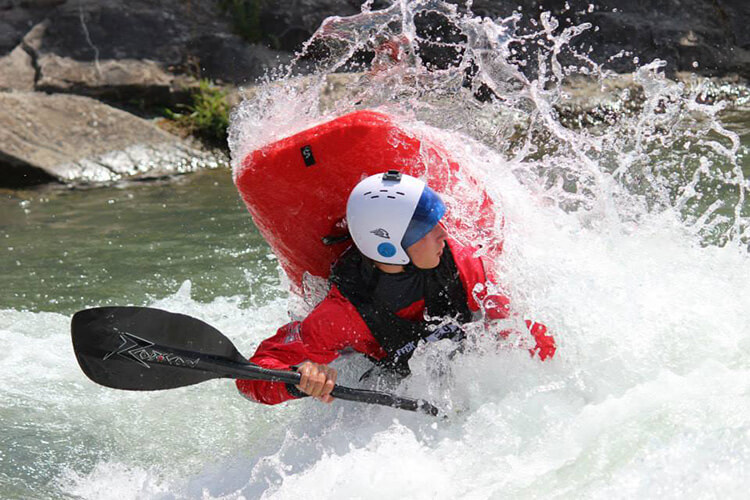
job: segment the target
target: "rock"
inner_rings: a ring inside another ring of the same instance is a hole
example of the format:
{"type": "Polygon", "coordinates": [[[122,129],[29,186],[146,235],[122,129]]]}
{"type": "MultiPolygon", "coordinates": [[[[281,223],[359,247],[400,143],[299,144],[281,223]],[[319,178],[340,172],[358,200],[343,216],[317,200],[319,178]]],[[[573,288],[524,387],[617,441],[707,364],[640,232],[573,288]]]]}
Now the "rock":
{"type": "MultiPolygon", "coordinates": [[[[230,19],[219,10],[216,0],[167,0],[160,2],[137,0],[122,2],[115,0],[82,0],[70,1],[50,0],[50,2],[18,2],[9,10],[14,20],[26,12],[29,20],[39,18],[31,15],[31,10],[20,6],[33,4],[37,13],[47,4],[46,17],[25,34],[22,41],[38,67],[36,89],[51,92],[64,92],[91,96],[126,105],[134,100],[146,106],[170,106],[188,100],[190,87],[196,84],[199,77],[225,83],[246,84],[265,74],[266,70],[288,60],[290,56],[259,45],[249,44],[236,35],[230,19]]],[[[19,19],[13,26],[24,25],[19,19]]],[[[15,34],[8,39],[17,42],[15,34]]]]}
{"type": "MultiPolygon", "coordinates": [[[[588,30],[576,38],[573,44],[581,53],[589,54],[593,60],[619,72],[631,72],[639,64],[658,58],[667,60],[669,72],[691,71],[709,75],[737,73],[750,78],[750,10],[747,6],[747,0],[666,0],[659,2],[634,2],[630,0],[571,0],[564,2],[557,0],[473,0],[469,5],[474,15],[493,18],[504,18],[518,12],[523,15],[517,27],[524,33],[540,30],[537,21],[541,12],[549,12],[559,20],[562,27],[587,23],[599,28],[588,30]],[[633,53],[626,57],[607,60],[621,51],[633,53]],[[633,56],[639,57],[639,63],[634,63],[633,56]]],[[[347,16],[360,12],[362,2],[355,0],[295,0],[291,2],[262,2],[260,9],[259,37],[278,48],[289,51],[299,50],[301,43],[310,37],[325,18],[332,15],[347,16]]],[[[467,2],[463,0],[447,0],[465,11],[467,2]]],[[[375,9],[386,7],[391,2],[374,2],[371,7],[375,9]]]]}
{"type": "Polygon", "coordinates": [[[172,102],[171,94],[174,77],[152,61],[127,59],[119,60],[107,60],[100,62],[84,62],[61,56],[50,54],[39,57],[38,62],[40,77],[36,84],[37,90],[52,92],[69,92],[123,102],[139,98],[154,102],[168,103],[172,102]]]}
{"type": "Polygon", "coordinates": [[[218,165],[216,158],[210,154],[196,150],[180,139],[162,130],[150,122],[86,97],[60,94],[51,95],[35,92],[2,92],[0,99],[0,185],[15,187],[53,181],[76,185],[109,183],[123,179],[134,179],[160,177],[218,165]]]}
{"type": "Polygon", "coordinates": [[[44,20],[47,16],[56,6],[63,4],[67,0],[0,0],[0,56],[6,55],[17,47],[23,38],[32,27],[44,20]]]}
{"type": "Polygon", "coordinates": [[[9,55],[0,58],[0,90],[15,89],[29,91],[34,90],[35,76],[35,70],[33,66],[31,57],[22,46],[18,45],[9,55]]]}
{"type": "MultiPolygon", "coordinates": [[[[329,15],[347,16],[361,12],[362,0],[291,0],[284,2],[245,0],[245,11],[223,10],[220,6],[234,3],[215,0],[128,0],[1,0],[0,7],[0,57],[16,50],[22,39],[37,71],[37,89],[94,96],[126,107],[133,101],[142,107],[171,105],[188,100],[185,82],[190,89],[201,76],[225,84],[248,85],[274,67],[290,61],[291,52],[299,49],[329,15]]],[[[733,73],[750,76],[750,11],[745,0],[666,0],[657,4],[627,0],[568,0],[475,0],[470,4],[474,14],[496,18],[522,12],[519,28],[523,33],[540,29],[533,24],[541,12],[549,11],[565,26],[587,22],[600,29],[587,30],[572,42],[579,52],[590,54],[593,60],[621,73],[657,57],[668,61],[668,71],[696,71],[711,75],[733,73]],[[622,51],[632,53],[609,61],[609,57],[622,51]]],[[[369,5],[374,10],[387,6],[390,2],[378,0],[369,5]]],[[[534,71],[534,56],[526,54],[528,72],[534,71]]],[[[450,0],[465,11],[467,1],[450,0]]],[[[23,77],[20,88],[28,89],[28,79],[23,77]]],[[[17,52],[11,62],[19,64],[17,52]]]]}
{"type": "Polygon", "coordinates": [[[715,0],[716,10],[722,24],[727,27],[727,30],[734,38],[736,45],[744,49],[750,49],[750,31],[747,26],[750,26],[750,9],[746,0],[715,0]]]}
{"type": "Polygon", "coordinates": [[[513,12],[520,12],[523,16],[518,26],[522,32],[536,31],[540,28],[532,24],[541,12],[549,12],[559,20],[562,27],[590,22],[593,27],[576,38],[572,45],[580,52],[587,54],[596,62],[620,73],[632,72],[636,66],[657,58],[668,61],[667,71],[673,75],[679,71],[689,71],[709,75],[736,73],[750,79],[750,32],[747,28],[750,18],[747,0],[667,0],[659,2],[634,2],[630,0],[602,0],[595,2],[588,0],[561,2],[557,0],[521,0],[513,1],[475,0],[471,6],[475,14],[493,18],[510,16],[513,12]],[[610,57],[622,51],[629,52],[628,56],[609,61],[610,57]]]}
{"type": "Polygon", "coordinates": [[[249,44],[234,34],[215,33],[191,40],[189,47],[197,61],[200,61],[200,74],[206,76],[210,75],[210,79],[216,82],[226,82],[243,85],[251,83],[258,77],[263,76],[267,68],[274,68],[291,60],[291,55],[280,53],[258,44],[249,44]]]}
{"type": "Polygon", "coordinates": [[[228,24],[219,22],[216,12],[193,11],[209,2],[193,1],[189,2],[170,0],[159,2],[136,0],[125,2],[114,0],[79,0],[67,2],[56,9],[48,18],[49,23],[39,48],[41,54],[52,54],[88,62],[116,59],[148,59],[169,66],[184,65],[186,55],[183,45],[197,33],[227,32],[228,24]],[[195,14],[201,14],[205,16],[201,23],[195,14]]]}
{"type": "MultiPolygon", "coordinates": [[[[273,44],[274,48],[291,52],[299,51],[302,45],[318,28],[323,20],[330,16],[350,16],[361,12],[362,1],[356,0],[293,0],[285,2],[262,2],[259,13],[260,21],[259,25],[261,38],[268,43],[273,44]]],[[[375,9],[385,7],[388,2],[377,2],[375,9]]]]}

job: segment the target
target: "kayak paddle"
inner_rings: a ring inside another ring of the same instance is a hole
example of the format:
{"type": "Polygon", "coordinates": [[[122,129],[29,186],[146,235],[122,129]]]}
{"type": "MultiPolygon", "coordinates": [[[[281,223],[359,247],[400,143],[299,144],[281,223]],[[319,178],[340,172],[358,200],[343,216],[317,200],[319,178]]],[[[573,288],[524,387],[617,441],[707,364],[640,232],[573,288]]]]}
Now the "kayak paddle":
{"type": "MultiPolygon", "coordinates": [[[[230,340],[213,327],[191,316],[145,307],[101,307],[78,311],[72,318],[71,331],[74,350],[81,369],[94,382],[112,388],[128,390],[160,390],[186,386],[217,378],[264,380],[295,385],[299,383],[301,374],[291,371],[266,369],[247,361],[237,350],[230,340]]],[[[438,416],[441,412],[429,402],[407,398],[384,392],[352,388],[336,385],[331,393],[334,398],[381,405],[438,416]]]]}

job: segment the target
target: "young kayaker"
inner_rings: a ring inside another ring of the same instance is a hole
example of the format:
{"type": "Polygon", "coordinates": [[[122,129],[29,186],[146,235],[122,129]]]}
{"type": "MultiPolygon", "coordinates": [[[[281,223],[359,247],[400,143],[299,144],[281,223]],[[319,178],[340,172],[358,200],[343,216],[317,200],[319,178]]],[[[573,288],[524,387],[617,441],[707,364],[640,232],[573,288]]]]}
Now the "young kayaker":
{"type": "MultiPolygon", "coordinates": [[[[337,375],[336,370],[328,365],[345,349],[350,348],[401,374],[408,374],[408,361],[419,342],[449,338],[458,341],[465,337],[461,325],[480,319],[483,313],[490,320],[507,318],[510,312],[507,297],[483,293],[487,279],[481,259],[474,255],[475,249],[463,246],[452,240],[439,222],[447,209],[440,197],[421,180],[395,171],[367,177],[353,189],[348,198],[346,216],[349,231],[354,243],[332,267],[329,295],[303,320],[292,322],[280,328],[275,335],[261,343],[250,361],[266,368],[289,369],[296,366],[302,377],[299,386],[288,386],[282,383],[239,379],[236,384],[241,392],[256,401],[272,405],[307,394],[329,403],[337,375]]],[[[543,324],[526,321],[537,346],[530,352],[543,360],[555,355],[555,343],[543,324]]]]}

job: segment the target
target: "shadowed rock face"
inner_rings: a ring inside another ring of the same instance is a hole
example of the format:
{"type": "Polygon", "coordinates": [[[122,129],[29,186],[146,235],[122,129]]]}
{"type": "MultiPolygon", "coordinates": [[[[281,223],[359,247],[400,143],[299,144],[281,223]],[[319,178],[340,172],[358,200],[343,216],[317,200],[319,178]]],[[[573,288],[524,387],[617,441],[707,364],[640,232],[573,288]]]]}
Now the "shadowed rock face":
{"type": "MultiPolygon", "coordinates": [[[[259,45],[249,44],[235,34],[231,20],[218,6],[216,0],[168,0],[157,2],[146,0],[75,0],[35,1],[6,0],[5,10],[0,2],[0,28],[8,28],[0,38],[0,69],[13,68],[12,73],[17,73],[22,63],[25,74],[34,73],[33,89],[49,92],[66,92],[92,96],[112,102],[125,103],[136,100],[146,105],[173,105],[187,100],[189,87],[194,86],[198,77],[206,77],[218,82],[241,84],[251,83],[269,68],[288,60],[290,56],[259,45]],[[17,49],[23,49],[29,57],[20,62],[17,49]]],[[[6,76],[0,78],[0,88],[29,89],[28,78],[21,84],[6,76]]]]}
{"type": "Polygon", "coordinates": [[[19,45],[24,37],[32,27],[44,20],[59,5],[63,4],[68,0],[0,0],[0,56],[7,54],[19,45]]]}
{"type": "Polygon", "coordinates": [[[572,44],[587,53],[598,63],[606,63],[607,67],[619,72],[632,72],[636,66],[632,57],[638,57],[641,64],[657,58],[667,60],[669,72],[688,71],[711,75],[734,73],[750,78],[750,3],[745,0],[665,0],[655,1],[621,0],[520,0],[514,1],[474,0],[472,6],[473,13],[490,17],[506,17],[517,11],[523,15],[518,27],[523,31],[538,30],[531,21],[547,10],[560,21],[562,26],[591,23],[592,27],[576,39],[572,44]],[[631,54],[608,62],[608,58],[624,50],[631,54]]]}
{"type": "MultiPolygon", "coordinates": [[[[268,69],[290,60],[291,52],[299,49],[329,15],[353,15],[361,10],[361,0],[330,0],[246,1],[257,7],[259,44],[250,44],[237,35],[232,13],[221,9],[219,0],[128,0],[0,0],[0,68],[6,76],[0,77],[0,88],[28,89],[28,75],[34,72],[34,89],[52,92],[71,92],[121,103],[136,99],[145,104],[163,105],[186,101],[185,86],[190,86],[198,76],[232,84],[250,84],[268,69]],[[24,79],[9,78],[23,66],[24,79]],[[19,53],[18,48],[23,48],[29,57],[19,53]]],[[[736,73],[750,78],[750,4],[745,0],[667,0],[656,2],[624,0],[473,0],[473,14],[498,18],[521,12],[520,32],[537,31],[539,14],[547,10],[565,26],[587,22],[598,28],[584,31],[572,45],[615,71],[630,72],[635,68],[635,55],[641,64],[657,57],[668,61],[668,71],[691,71],[713,75],[736,73]],[[608,61],[611,56],[625,50],[628,54],[608,61]]],[[[373,9],[385,7],[389,2],[378,0],[371,5],[373,9]]],[[[529,71],[533,71],[533,55],[526,53],[529,71]]],[[[466,1],[450,0],[464,10],[466,1]]],[[[437,33],[442,29],[439,20],[433,30],[437,33]]]]}
{"type": "Polygon", "coordinates": [[[106,184],[122,179],[154,178],[191,171],[204,167],[216,166],[216,161],[208,154],[191,148],[179,139],[165,132],[149,122],[86,97],[69,95],[50,95],[32,92],[7,92],[0,95],[0,186],[19,187],[54,181],[70,184],[106,184]]]}
{"type": "MultiPolygon", "coordinates": [[[[559,20],[562,26],[590,23],[599,30],[587,30],[573,44],[586,53],[592,47],[590,54],[594,62],[605,63],[612,56],[623,50],[633,54],[610,61],[608,67],[619,72],[631,72],[635,67],[632,57],[637,56],[641,64],[658,57],[668,62],[670,71],[689,71],[712,75],[735,73],[750,78],[750,3],[746,0],[662,0],[658,1],[618,0],[479,0],[473,0],[471,7],[473,14],[492,18],[507,17],[518,11],[523,15],[518,25],[522,32],[540,29],[534,22],[542,12],[549,12],[559,20]]],[[[260,18],[265,42],[285,51],[299,50],[302,42],[310,37],[325,18],[333,15],[346,16],[358,13],[362,2],[358,0],[291,0],[283,2],[261,2],[260,18]]],[[[373,9],[384,8],[392,2],[377,1],[372,4],[373,9]]],[[[464,10],[467,3],[463,0],[447,0],[464,10]]],[[[435,27],[439,31],[439,21],[435,27]]]]}
{"type": "MultiPolygon", "coordinates": [[[[265,46],[248,43],[237,36],[231,13],[221,10],[218,0],[128,0],[0,0],[0,56],[8,54],[19,45],[32,27],[47,19],[48,24],[33,46],[39,58],[72,60],[83,65],[112,60],[152,61],[169,74],[189,73],[236,84],[250,83],[270,67],[289,60],[290,54],[312,35],[326,17],[334,15],[345,16],[359,13],[362,0],[327,0],[247,1],[258,8],[258,38],[265,46]]],[[[658,57],[668,61],[672,71],[697,71],[711,74],[736,73],[750,77],[750,4],[745,0],[664,0],[659,2],[623,0],[474,0],[471,7],[474,14],[491,17],[506,17],[517,11],[523,14],[518,27],[523,31],[539,29],[532,24],[542,11],[550,11],[564,26],[587,22],[600,29],[586,31],[574,42],[580,47],[593,47],[592,58],[601,63],[622,50],[632,52],[632,56],[619,58],[609,63],[613,70],[628,71],[633,69],[633,56],[638,56],[642,62],[658,57]]],[[[47,82],[59,80],[56,63],[40,69],[47,82]]],[[[379,0],[372,4],[373,9],[385,7],[390,2],[379,0]]],[[[466,9],[464,0],[450,0],[461,9],[466,9]]],[[[57,89],[52,83],[46,83],[49,89],[57,89]]],[[[82,83],[76,91],[84,94],[82,83]]]]}

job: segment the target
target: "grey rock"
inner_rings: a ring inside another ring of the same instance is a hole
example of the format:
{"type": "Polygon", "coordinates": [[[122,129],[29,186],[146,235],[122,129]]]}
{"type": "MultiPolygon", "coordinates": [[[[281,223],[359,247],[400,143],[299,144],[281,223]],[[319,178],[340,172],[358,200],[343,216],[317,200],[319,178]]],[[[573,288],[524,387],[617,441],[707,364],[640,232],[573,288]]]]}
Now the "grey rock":
{"type": "MultiPolygon", "coordinates": [[[[565,26],[576,25],[588,22],[599,29],[586,31],[574,41],[573,46],[581,52],[590,54],[593,60],[619,72],[632,72],[638,64],[632,59],[638,56],[640,63],[657,58],[667,60],[669,72],[690,71],[711,75],[737,73],[746,77],[750,76],[750,3],[746,0],[666,0],[655,2],[624,0],[472,0],[471,5],[472,14],[492,18],[505,18],[518,11],[523,15],[517,26],[523,34],[538,30],[534,23],[542,12],[550,12],[565,26]],[[632,54],[608,62],[608,58],[623,50],[632,54]]],[[[286,51],[298,50],[302,42],[311,36],[326,16],[346,16],[358,13],[362,2],[355,0],[291,0],[286,2],[261,2],[260,25],[264,41],[286,51]]],[[[465,12],[467,3],[463,0],[446,0],[465,12]]],[[[391,2],[374,2],[372,9],[384,8],[391,2]]],[[[533,72],[533,54],[529,68],[533,72]]]]}
{"type": "Polygon", "coordinates": [[[15,49],[29,30],[34,26],[45,19],[57,6],[63,4],[67,0],[2,0],[0,4],[0,56],[5,55],[15,49]]]}
{"type": "MultiPolygon", "coordinates": [[[[278,49],[293,52],[299,50],[304,42],[317,30],[323,20],[330,16],[349,16],[361,12],[362,1],[357,0],[288,0],[284,2],[261,2],[260,18],[261,38],[278,49]]],[[[376,2],[375,9],[385,7],[391,2],[376,2]]]]}
{"type": "Polygon", "coordinates": [[[262,45],[256,44],[250,45],[234,34],[214,33],[191,40],[191,49],[200,65],[200,75],[209,76],[213,81],[240,84],[250,84],[258,77],[263,76],[268,68],[274,68],[291,60],[291,55],[272,50],[262,45]]]}
{"type": "Polygon", "coordinates": [[[624,0],[570,0],[563,2],[556,0],[517,0],[513,1],[475,0],[472,5],[473,12],[490,18],[506,17],[519,10],[523,15],[518,28],[523,32],[536,31],[531,21],[538,18],[541,12],[551,12],[561,23],[562,27],[588,22],[598,29],[589,29],[574,40],[573,45],[581,52],[589,54],[593,60],[619,72],[631,72],[638,65],[656,58],[667,60],[669,72],[690,71],[708,75],[735,73],[750,78],[750,32],[747,28],[750,22],[750,4],[745,0],[666,0],[655,2],[624,0]],[[607,59],[623,50],[631,54],[611,61],[607,59]]]}
{"type": "Polygon", "coordinates": [[[198,7],[205,6],[210,2],[165,0],[161,2],[142,0],[131,0],[124,2],[113,0],[76,0],[62,5],[49,16],[49,25],[40,48],[41,53],[51,53],[81,61],[116,59],[150,59],[166,65],[179,65],[184,63],[184,44],[190,40],[194,33],[226,31],[227,26],[217,21],[216,12],[196,11],[198,7]],[[205,16],[202,22],[196,17],[201,14],[205,16]]]}
{"type": "MultiPolygon", "coordinates": [[[[195,85],[195,80],[176,80],[174,75],[164,70],[162,66],[148,59],[129,59],[81,60],[73,57],[44,52],[43,47],[48,39],[51,22],[49,19],[34,26],[23,39],[22,44],[28,53],[33,54],[34,64],[38,74],[34,89],[43,91],[75,93],[122,102],[137,98],[146,99],[152,102],[171,103],[174,99],[172,94],[195,85]]],[[[26,88],[14,87],[20,90],[27,90],[26,88]]]]}
{"type": "Polygon", "coordinates": [[[0,55],[16,46],[22,41],[38,70],[36,89],[51,92],[64,92],[91,96],[126,105],[135,100],[147,106],[172,106],[189,98],[189,90],[195,86],[198,78],[206,78],[226,84],[247,84],[264,75],[268,69],[290,60],[290,55],[255,44],[249,44],[236,34],[230,18],[218,8],[217,0],[167,0],[160,2],[148,0],[80,0],[72,1],[50,0],[40,1],[10,1],[10,7],[0,11],[0,27],[8,26],[7,34],[0,28],[0,55]]]}
{"type": "Polygon", "coordinates": [[[83,0],[60,5],[48,18],[44,29],[35,34],[35,46],[40,62],[41,88],[50,91],[61,91],[108,97],[116,100],[130,98],[163,99],[163,86],[169,75],[184,74],[237,84],[247,83],[264,74],[267,68],[277,66],[279,57],[288,61],[288,56],[261,46],[248,44],[233,32],[231,21],[218,9],[216,0],[168,0],[161,2],[134,0],[124,2],[113,0],[83,0]],[[114,80],[91,79],[91,67],[102,69],[111,61],[140,61],[140,64],[128,63],[135,75],[122,83],[121,67],[113,66],[110,75],[118,74],[114,80]],[[74,68],[80,69],[80,79],[76,81],[74,68]],[[158,76],[155,66],[162,68],[158,76]],[[135,85],[142,76],[142,83],[135,85]]]}
{"type": "MultiPolygon", "coordinates": [[[[38,61],[38,89],[53,92],[70,92],[97,97],[122,104],[136,100],[148,105],[173,105],[189,98],[184,85],[193,86],[199,76],[227,84],[248,85],[274,67],[289,61],[293,52],[314,33],[328,15],[349,16],[360,12],[362,0],[329,0],[247,1],[258,8],[257,33],[249,33],[260,42],[251,44],[237,34],[232,11],[223,11],[218,0],[128,0],[1,0],[0,5],[0,55],[10,54],[23,39],[35,65],[38,61]]],[[[519,10],[524,15],[518,25],[522,33],[537,29],[531,23],[544,11],[550,11],[564,26],[588,22],[600,29],[585,31],[572,45],[615,72],[630,72],[635,68],[634,55],[642,63],[658,57],[669,62],[668,71],[695,71],[711,75],[730,73],[750,76],[750,7],[747,0],[665,0],[657,3],[627,0],[474,0],[471,5],[474,14],[496,18],[505,17],[519,10]],[[609,57],[624,50],[632,54],[609,61],[609,57]]],[[[391,2],[379,0],[372,3],[372,9],[384,8],[391,2]]],[[[534,72],[534,54],[528,55],[527,72],[534,72]]],[[[465,0],[450,0],[465,11],[465,0]]],[[[570,62],[576,61],[568,54],[561,55],[570,62]]]]}
{"type": "Polygon", "coordinates": [[[182,140],[158,128],[155,124],[87,97],[61,94],[51,95],[35,92],[1,92],[0,97],[0,185],[15,187],[52,181],[75,185],[86,184],[106,184],[120,180],[158,177],[193,171],[197,169],[216,166],[218,162],[213,155],[194,149],[182,140]]]}
{"type": "Polygon", "coordinates": [[[89,96],[124,101],[137,97],[144,98],[154,102],[171,102],[172,84],[174,77],[153,61],[124,59],[120,60],[90,61],[81,61],[48,53],[38,59],[40,77],[36,84],[38,90],[57,92],[83,93],[89,96]]]}
{"type": "Polygon", "coordinates": [[[0,90],[14,89],[30,91],[34,89],[35,77],[36,72],[32,62],[32,58],[20,45],[9,54],[0,58],[0,90]]]}
{"type": "Polygon", "coordinates": [[[32,27],[24,36],[22,40],[22,44],[28,51],[36,56],[42,44],[45,33],[50,23],[49,20],[43,20],[32,27]]]}

